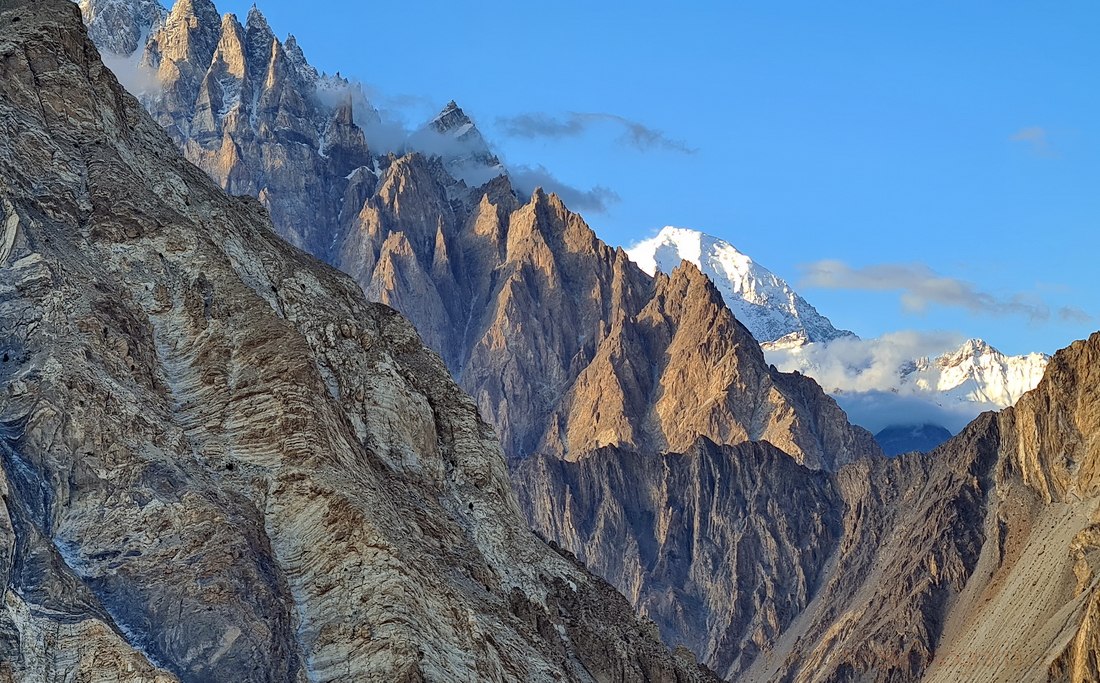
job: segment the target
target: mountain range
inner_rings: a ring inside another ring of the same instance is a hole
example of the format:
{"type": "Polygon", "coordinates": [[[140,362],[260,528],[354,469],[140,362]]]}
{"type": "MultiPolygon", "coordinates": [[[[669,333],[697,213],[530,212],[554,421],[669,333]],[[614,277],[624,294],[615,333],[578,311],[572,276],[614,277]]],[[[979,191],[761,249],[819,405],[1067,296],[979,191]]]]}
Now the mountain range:
{"type": "MultiPolygon", "coordinates": [[[[347,79],[320,74],[308,62],[293,36],[278,40],[260,11],[254,7],[242,26],[233,15],[220,16],[209,0],[178,3],[168,13],[149,0],[84,0],[81,5],[91,36],[111,36],[103,45],[142,74],[142,101],[192,161],[231,193],[255,195],[268,209],[282,237],[356,277],[370,298],[392,305],[410,317],[501,434],[510,457],[548,447],[565,452],[576,445],[555,432],[568,431],[569,410],[552,406],[541,394],[567,394],[577,372],[560,366],[588,362],[576,356],[594,355],[580,343],[541,351],[559,356],[543,392],[505,374],[488,353],[473,336],[493,326],[485,320],[502,307],[483,276],[511,257],[501,239],[506,224],[493,239],[459,236],[477,221],[485,231],[488,208],[474,205],[487,196],[500,224],[509,222],[511,212],[522,203],[507,173],[472,120],[453,102],[397,146],[405,155],[375,153],[366,139],[380,115],[347,79]],[[116,42],[115,36],[136,34],[145,37],[144,45],[116,42]],[[405,184],[418,184],[414,197],[398,196],[412,192],[405,184]],[[402,203],[416,209],[399,216],[402,203]],[[518,403],[530,415],[515,415],[518,403]],[[547,434],[543,425],[558,422],[547,434]]],[[[778,368],[821,378],[819,363],[800,347],[858,338],[835,327],[782,280],[723,241],[691,230],[666,228],[657,237],[634,246],[627,255],[651,275],[659,269],[669,275],[683,259],[695,264],[717,286],[731,312],[770,351],[778,368]]],[[[935,402],[978,401],[985,407],[1006,407],[1038,381],[1046,358],[990,356],[988,365],[968,366],[929,377],[951,354],[946,352],[911,379],[899,365],[897,386],[876,387],[883,391],[902,391],[935,402]]],[[[588,438],[583,446],[614,444],[588,438]]],[[[585,319],[571,325],[592,327],[585,319]]]]}
{"type": "Polygon", "coordinates": [[[725,241],[698,231],[668,226],[664,228],[654,237],[640,242],[628,249],[628,254],[646,273],[671,272],[683,261],[691,262],[713,281],[729,307],[760,343],[792,342],[797,339],[802,343],[825,342],[854,335],[851,331],[837,329],[783,280],[725,241]]]}
{"type": "MultiPolygon", "coordinates": [[[[894,366],[882,368],[882,361],[873,358],[879,347],[891,345],[891,340],[863,340],[848,330],[839,330],[784,281],[725,241],[696,230],[666,226],[653,238],[642,240],[627,252],[646,272],[670,272],[683,260],[695,265],[714,282],[729,307],[761,343],[770,362],[787,371],[797,371],[815,378],[829,393],[845,403],[855,394],[871,392],[890,393],[913,398],[958,413],[967,422],[983,410],[1007,408],[1039,383],[1050,357],[1040,352],[1017,356],[1005,355],[981,339],[971,339],[954,348],[944,348],[938,355],[907,358],[888,355],[894,366]]],[[[920,427],[916,425],[886,425],[890,427],[920,427]]],[[[869,425],[878,430],[885,425],[869,425]]]]}
{"type": "MultiPolygon", "coordinates": [[[[230,193],[254,195],[268,210],[279,235],[351,275],[372,300],[390,305],[409,317],[429,346],[436,350],[497,432],[509,458],[516,461],[536,451],[572,458],[603,445],[651,451],[685,448],[700,434],[720,443],[766,438],[814,467],[847,461],[873,443],[866,431],[850,428],[836,404],[805,378],[773,372],[763,362],[756,345],[724,306],[710,283],[695,267],[656,278],[643,273],[622,250],[609,247],[556,196],[538,189],[529,196],[519,195],[467,115],[453,102],[404,142],[404,153],[374,153],[359,122],[376,118],[374,110],[350,96],[330,98],[334,80],[309,67],[292,37],[281,42],[255,7],[243,25],[231,14],[220,16],[210,0],[180,1],[149,31],[139,62],[157,77],[141,101],[190,159],[230,193]],[[727,390],[735,384],[758,387],[753,403],[745,405],[727,390]],[[704,364],[714,369],[704,392],[692,378],[704,364]],[[463,178],[480,165],[488,179],[472,189],[463,178]],[[693,356],[666,353],[681,346],[697,348],[693,356]]],[[[82,7],[92,35],[103,14],[91,0],[82,7]]]]}
{"type": "Polygon", "coordinates": [[[810,377],[776,370],[714,282],[690,262],[652,275],[605,243],[553,193],[520,194],[465,114],[451,103],[399,152],[376,153],[369,142],[371,111],[345,82],[313,71],[294,40],[278,41],[257,9],[242,23],[201,0],[183,0],[159,16],[140,0],[81,3],[88,32],[119,60],[148,76],[139,107],[104,66],[71,3],[0,1],[0,198],[4,213],[0,305],[5,385],[0,412],[4,496],[0,675],[12,680],[578,680],[713,680],[688,651],[723,679],[755,681],[1096,680],[1096,482],[1100,333],[1053,356],[1038,387],[1001,413],[984,415],[935,451],[888,458],[810,377]]]}

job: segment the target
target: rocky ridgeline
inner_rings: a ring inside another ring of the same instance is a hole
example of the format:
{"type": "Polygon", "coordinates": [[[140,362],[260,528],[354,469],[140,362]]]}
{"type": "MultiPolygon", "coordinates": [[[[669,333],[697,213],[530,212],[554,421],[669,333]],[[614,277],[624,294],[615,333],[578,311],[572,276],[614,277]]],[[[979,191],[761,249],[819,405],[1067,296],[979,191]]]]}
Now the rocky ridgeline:
{"type": "MultiPolygon", "coordinates": [[[[500,437],[507,455],[516,460],[539,451],[577,458],[593,448],[608,445],[649,452],[685,448],[700,434],[720,443],[766,438],[813,467],[830,467],[876,449],[866,432],[850,427],[835,404],[806,379],[769,372],[760,354],[739,347],[752,342],[696,269],[656,279],[640,271],[622,251],[608,247],[555,196],[536,191],[530,199],[520,199],[469,117],[453,101],[409,143],[453,142],[440,154],[378,155],[367,148],[363,131],[351,110],[351,99],[330,107],[322,96],[325,84],[296,48],[277,39],[255,7],[243,28],[233,15],[219,16],[210,0],[180,0],[162,22],[151,27],[141,61],[156,72],[157,86],[142,101],[190,159],[230,193],[255,195],[270,212],[277,231],[290,241],[352,275],[372,300],[389,304],[410,318],[430,347],[438,351],[500,437]],[[460,177],[479,163],[493,178],[473,189],[460,177]],[[601,412],[589,409],[605,390],[616,394],[601,412]],[[690,356],[665,357],[672,345],[693,349],[690,356]]],[[[97,0],[87,0],[83,11],[95,30],[97,0]]]]}
{"type": "Polygon", "coordinates": [[[667,640],[689,643],[721,675],[738,681],[944,681],[1097,680],[1100,536],[1097,532],[1100,459],[1100,332],[1055,355],[1045,379],[1013,408],[984,415],[934,453],[861,460],[826,476],[798,466],[763,444],[721,447],[702,441],[683,454],[652,460],[610,451],[573,463],[539,456],[521,467],[521,500],[552,497],[565,503],[533,514],[531,523],[613,581],[660,625],[667,640]]]}

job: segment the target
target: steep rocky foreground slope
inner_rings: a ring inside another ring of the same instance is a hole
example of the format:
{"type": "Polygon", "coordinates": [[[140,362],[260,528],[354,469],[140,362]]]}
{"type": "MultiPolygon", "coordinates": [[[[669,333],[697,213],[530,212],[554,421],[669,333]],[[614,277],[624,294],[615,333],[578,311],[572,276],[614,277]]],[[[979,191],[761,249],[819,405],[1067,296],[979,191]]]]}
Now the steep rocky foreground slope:
{"type": "Polygon", "coordinates": [[[279,240],[255,200],[228,197],[191,165],[99,60],[74,5],[63,0],[1,0],[0,10],[0,392],[0,681],[210,681],[709,680],[692,662],[671,655],[614,590],[535,538],[524,526],[493,434],[407,321],[386,307],[367,303],[353,281],[279,240]]]}
{"type": "MultiPolygon", "coordinates": [[[[867,432],[850,426],[841,410],[810,380],[770,369],[751,338],[706,279],[694,267],[654,278],[641,271],[621,249],[612,249],[554,195],[538,191],[521,199],[470,119],[454,103],[395,154],[369,148],[363,128],[377,113],[310,67],[292,37],[280,42],[255,7],[243,25],[231,14],[220,16],[210,0],[179,0],[163,20],[148,20],[138,5],[115,25],[115,33],[137,21],[149,37],[134,53],[155,83],[142,101],[189,158],[231,193],[254,195],[269,209],[278,233],[353,276],[371,299],[389,304],[410,318],[428,345],[437,350],[499,436],[507,456],[515,461],[536,452],[573,459],[604,445],[647,453],[686,449],[701,434],[720,444],[765,438],[812,467],[828,469],[878,449],[867,432]]],[[[84,0],[81,6],[96,35],[110,16],[103,5],[140,0],[84,0]]]]}
{"type": "Polygon", "coordinates": [[[621,588],[644,613],[652,616],[669,642],[685,642],[722,675],[747,681],[1100,681],[1100,575],[1100,332],[1056,354],[1040,386],[1001,414],[987,413],[933,454],[862,460],[829,475],[799,467],[763,443],[721,448],[702,441],[686,453],[655,460],[603,452],[575,463],[539,457],[524,463],[517,476],[521,497],[551,497],[565,504],[531,514],[532,524],[621,588]]]}

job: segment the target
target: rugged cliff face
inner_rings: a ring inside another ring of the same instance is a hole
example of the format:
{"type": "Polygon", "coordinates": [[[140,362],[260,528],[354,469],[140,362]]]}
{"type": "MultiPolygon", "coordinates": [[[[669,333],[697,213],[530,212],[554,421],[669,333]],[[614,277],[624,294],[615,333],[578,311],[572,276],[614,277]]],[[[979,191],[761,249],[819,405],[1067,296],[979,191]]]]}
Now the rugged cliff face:
{"type": "MultiPolygon", "coordinates": [[[[258,196],[285,239],[321,257],[326,258],[339,229],[341,202],[350,181],[346,176],[354,169],[372,163],[362,131],[352,122],[352,91],[339,78],[323,78],[306,62],[292,35],[285,42],[277,39],[262,14],[254,7],[243,26],[231,13],[221,17],[210,0],[179,0],[161,23],[153,25],[146,44],[139,46],[141,68],[150,73],[152,83],[143,96],[150,111],[191,160],[231,193],[258,196]]],[[[86,0],[86,13],[94,35],[98,25],[93,12],[105,0],[86,0]]],[[[360,116],[372,117],[373,110],[363,109],[360,116]]]]}
{"type": "Polygon", "coordinates": [[[837,546],[844,505],[834,481],[825,473],[798,466],[787,454],[762,441],[720,447],[702,438],[685,453],[653,458],[605,448],[576,463],[539,455],[523,463],[518,474],[521,505],[532,513],[534,527],[575,553],[581,561],[619,587],[636,606],[658,624],[667,643],[685,644],[725,676],[735,677],[763,651],[767,651],[816,593],[827,559],[837,546]]]}
{"type": "Polygon", "coordinates": [[[657,460],[604,452],[574,463],[540,457],[524,463],[517,474],[521,500],[550,498],[564,502],[560,508],[529,513],[533,525],[618,585],[644,614],[652,616],[669,642],[685,642],[724,676],[745,681],[994,681],[1097,680],[1097,622],[1100,498],[1096,475],[1100,456],[1100,337],[1099,333],[1055,355],[1045,380],[1011,409],[983,416],[933,454],[861,460],[830,475],[801,468],[762,444],[720,448],[701,442],[684,454],[657,460]]]}
{"type": "MultiPolygon", "coordinates": [[[[709,675],[667,652],[611,588],[535,538],[524,525],[493,433],[407,321],[385,306],[366,303],[355,282],[277,239],[255,200],[228,197],[182,158],[171,141],[104,68],[71,2],[0,1],[0,352],[0,587],[0,680],[243,681],[368,680],[706,680],[709,675]]],[[[201,43],[182,37],[172,49],[199,49],[201,43]]]]}
{"type": "MultiPolygon", "coordinates": [[[[187,155],[232,194],[253,194],[268,208],[279,234],[353,276],[371,299],[391,305],[409,317],[430,346],[438,352],[496,430],[509,457],[517,460],[537,452],[575,458],[596,447],[613,446],[647,452],[686,448],[700,435],[722,444],[767,438],[800,461],[824,469],[879,450],[866,432],[850,426],[841,411],[807,379],[771,372],[711,285],[694,269],[655,279],[636,268],[623,251],[610,248],[555,196],[538,191],[521,201],[473,122],[453,101],[396,155],[369,151],[360,121],[376,115],[364,100],[354,110],[346,83],[317,75],[290,39],[281,43],[255,8],[243,28],[231,14],[220,17],[210,0],[179,0],[143,48],[143,63],[156,71],[156,85],[142,100],[187,155]],[[591,409],[596,401],[609,401],[600,411],[591,409]]],[[[108,0],[87,0],[84,13],[96,31],[95,9],[108,0]]]]}

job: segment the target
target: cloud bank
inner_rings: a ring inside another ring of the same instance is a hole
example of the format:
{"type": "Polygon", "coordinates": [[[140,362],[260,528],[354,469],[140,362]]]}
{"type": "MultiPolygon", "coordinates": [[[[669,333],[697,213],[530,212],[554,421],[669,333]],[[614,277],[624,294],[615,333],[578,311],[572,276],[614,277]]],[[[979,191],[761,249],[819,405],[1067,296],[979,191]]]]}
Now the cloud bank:
{"type": "Polygon", "coordinates": [[[525,113],[510,117],[497,118],[497,124],[505,136],[528,139],[543,138],[558,139],[579,136],[600,125],[610,125],[621,129],[620,141],[638,150],[645,151],[656,149],[691,155],[699,151],[687,145],[684,141],[673,139],[661,131],[636,121],[612,113],[584,113],[572,112],[561,118],[542,113],[525,113]]]}
{"type": "Polygon", "coordinates": [[[923,313],[932,305],[960,308],[976,314],[995,316],[1022,316],[1033,322],[1045,322],[1055,314],[1060,320],[1082,322],[1092,318],[1080,308],[1065,306],[1052,311],[1051,307],[1034,295],[1026,293],[1016,293],[1006,296],[1000,296],[982,290],[964,280],[940,275],[924,264],[879,264],[856,268],[837,260],[823,260],[802,266],[801,287],[869,291],[898,291],[903,308],[909,312],[923,313]]]}
{"type": "Polygon", "coordinates": [[[832,395],[854,423],[876,432],[889,425],[931,423],[938,424],[955,433],[984,410],[997,409],[991,404],[956,401],[937,402],[938,396],[920,390],[912,384],[900,384],[900,371],[903,366],[921,357],[935,357],[956,348],[966,340],[963,335],[948,332],[932,333],[906,331],[888,334],[876,339],[840,338],[826,344],[814,343],[795,349],[769,350],[765,352],[768,361],[787,373],[796,370],[815,379],[825,391],[832,395]]]}
{"type": "Polygon", "coordinates": [[[530,194],[537,187],[542,187],[546,191],[556,193],[572,210],[604,213],[613,204],[621,200],[619,195],[609,188],[599,185],[587,190],[570,185],[555,177],[551,172],[541,165],[531,166],[516,165],[508,167],[508,175],[516,189],[522,194],[530,194]]]}
{"type": "Polygon", "coordinates": [[[938,356],[961,345],[967,339],[963,335],[951,332],[931,332],[904,331],[884,335],[875,339],[860,339],[852,337],[842,337],[828,343],[813,343],[794,349],[767,350],[766,355],[770,363],[785,371],[797,370],[811,376],[828,392],[890,391],[898,385],[900,367],[918,358],[938,356]]]}

